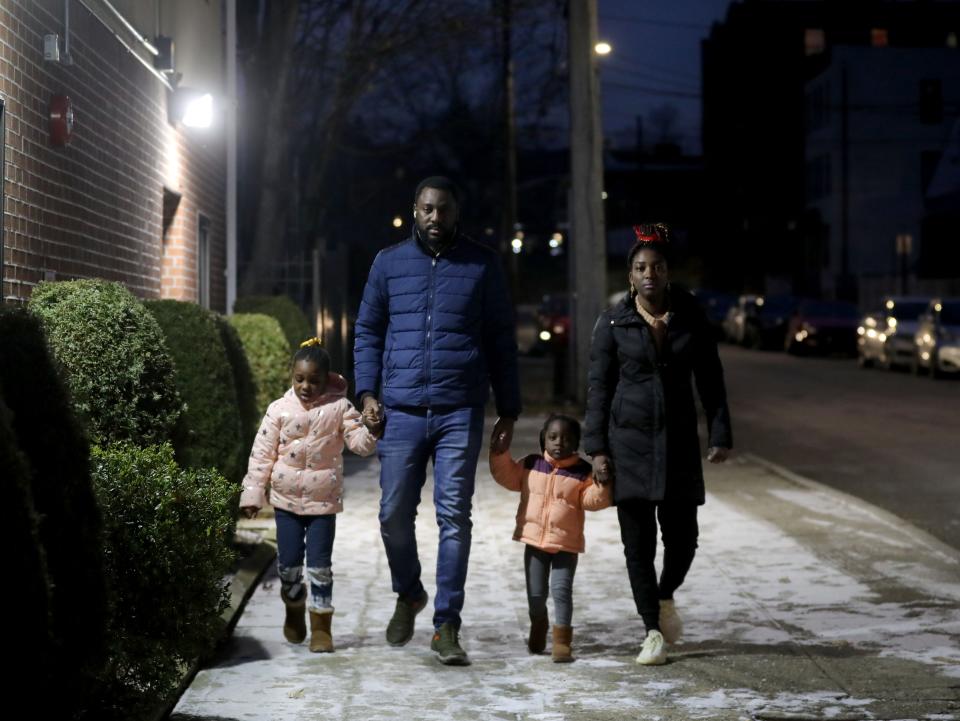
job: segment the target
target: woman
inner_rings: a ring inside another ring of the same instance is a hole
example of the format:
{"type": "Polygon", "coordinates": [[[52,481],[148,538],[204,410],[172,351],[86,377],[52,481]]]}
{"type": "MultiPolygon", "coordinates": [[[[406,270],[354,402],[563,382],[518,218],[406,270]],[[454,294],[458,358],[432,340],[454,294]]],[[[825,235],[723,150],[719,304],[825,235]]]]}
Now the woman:
{"type": "Polygon", "coordinates": [[[698,537],[697,510],[705,499],[692,379],[695,383],[706,414],[709,433],[707,460],[717,463],[725,461],[733,444],[722,369],[713,335],[703,312],[690,292],[671,288],[668,277],[669,228],[659,224],[633,227],[638,239],[628,255],[629,295],[599,316],[592,337],[584,448],[593,459],[595,477],[601,482],[613,482],[626,564],[636,606],[647,630],[637,662],[648,666],[666,663],[666,644],[676,641],[683,629],[673,603],[673,592],[681,585],[694,557],[698,537]],[[654,565],[658,519],[664,546],[663,569],[658,583],[654,565]]]}

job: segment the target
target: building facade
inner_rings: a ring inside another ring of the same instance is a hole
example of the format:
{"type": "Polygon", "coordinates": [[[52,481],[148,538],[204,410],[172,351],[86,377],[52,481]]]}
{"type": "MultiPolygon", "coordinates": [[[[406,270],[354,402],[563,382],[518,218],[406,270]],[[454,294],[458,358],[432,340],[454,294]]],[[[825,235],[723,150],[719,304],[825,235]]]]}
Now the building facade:
{"type": "MultiPolygon", "coordinates": [[[[947,257],[938,245],[945,242],[930,226],[926,193],[944,156],[960,100],[960,51],[949,48],[834,47],[828,66],[807,84],[806,190],[808,215],[821,226],[820,287],[825,296],[837,295],[845,276],[853,277],[864,301],[876,300],[882,293],[920,291],[925,284],[935,293],[935,280],[960,277],[960,263],[952,269],[933,259],[947,257]]],[[[951,244],[956,247],[960,237],[954,237],[951,244]]]]}
{"type": "MultiPolygon", "coordinates": [[[[716,23],[702,45],[703,118],[702,127],[708,210],[715,232],[718,252],[705,260],[748,292],[791,292],[807,295],[831,294],[857,301],[860,289],[852,267],[824,287],[824,264],[839,260],[830,252],[823,225],[812,212],[820,203],[807,203],[809,189],[838,169],[832,164],[828,171],[821,153],[807,151],[808,92],[817,89],[815,80],[835,64],[835,52],[844,48],[887,50],[939,49],[955,51],[960,33],[960,4],[943,2],[845,2],[829,0],[744,0],[731,4],[724,22],[716,23]]],[[[919,112],[916,92],[910,97],[911,113],[919,112]]],[[[945,55],[956,66],[960,54],[945,55]]]]}
{"type": "Polygon", "coordinates": [[[226,311],[225,176],[226,158],[222,114],[215,111],[211,127],[187,127],[178,113],[188,101],[208,92],[213,100],[225,97],[224,0],[75,0],[5,0],[0,7],[0,98],[3,102],[4,147],[2,300],[23,303],[39,281],[96,278],[121,282],[140,297],[195,301],[219,311],[226,311]],[[64,143],[64,114],[73,114],[70,138],[64,143]],[[165,38],[172,39],[172,53],[165,38]]]}

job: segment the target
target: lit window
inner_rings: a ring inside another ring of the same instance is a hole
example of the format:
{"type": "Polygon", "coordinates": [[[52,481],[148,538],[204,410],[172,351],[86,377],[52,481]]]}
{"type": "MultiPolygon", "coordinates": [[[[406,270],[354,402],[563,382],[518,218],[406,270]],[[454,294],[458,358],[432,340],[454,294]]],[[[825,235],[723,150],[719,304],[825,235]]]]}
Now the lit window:
{"type": "Polygon", "coordinates": [[[805,29],[805,52],[807,56],[823,53],[825,49],[825,34],[823,29],[805,29]]]}

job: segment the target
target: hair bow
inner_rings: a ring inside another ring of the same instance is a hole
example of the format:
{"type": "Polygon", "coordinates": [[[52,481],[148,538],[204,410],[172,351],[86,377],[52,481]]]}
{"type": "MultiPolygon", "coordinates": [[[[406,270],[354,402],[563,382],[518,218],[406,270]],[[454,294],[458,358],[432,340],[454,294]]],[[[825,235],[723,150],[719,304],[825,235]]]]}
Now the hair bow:
{"type": "Polygon", "coordinates": [[[633,228],[637,242],[666,242],[666,237],[662,230],[657,226],[643,225],[634,225],[633,228]]]}

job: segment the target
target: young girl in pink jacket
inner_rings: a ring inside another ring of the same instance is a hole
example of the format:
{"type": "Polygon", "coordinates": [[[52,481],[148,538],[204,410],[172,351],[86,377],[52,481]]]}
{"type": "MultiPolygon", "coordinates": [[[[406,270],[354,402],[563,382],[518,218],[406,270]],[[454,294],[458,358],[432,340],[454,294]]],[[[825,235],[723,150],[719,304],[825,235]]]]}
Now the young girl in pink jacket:
{"type": "Polygon", "coordinates": [[[505,434],[491,436],[489,466],[495,480],[509,490],[519,491],[521,495],[513,538],[526,544],[524,562],[531,627],[527,647],[532,654],[544,651],[549,623],[546,602],[549,593],[553,594],[555,618],[553,629],[552,658],[554,662],[572,662],[572,586],[579,553],[584,551],[584,510],[596,511],[611,506],[611,486],[602,486],[594,482],[590,464],[577,454],[580,438],[580,424],[572,417],[552,413],[539,433],[542,455],[532,454],[517,462],[509,455],[509,437],[505,434]]]}
{"type": "Polygon", "coordinates": [[[334,651],[331,632],[333,577],[331,563],[337,513],[342,512],[343,470],[342,452],[344,445],[361,456],[373,454],[380,428],[372,416],[362,416],[346,398],[347,384],[343,377],[330,371],[330,358],[316,337],[302,343],[292,361],[292,387],[279,399],[270,404],[254,441],[240,501],[241,510],[250,519],[266,504],[269,487],[269,502],[275,512],[281,597],[287,610],[282,633],[290,643],[301,643],[306,637],[305,611],[309,608],[311,629],[310,650],[315,653],[334,651]],[[306,559],[309,594],[303,580],[304,554],[306,559]]]}

